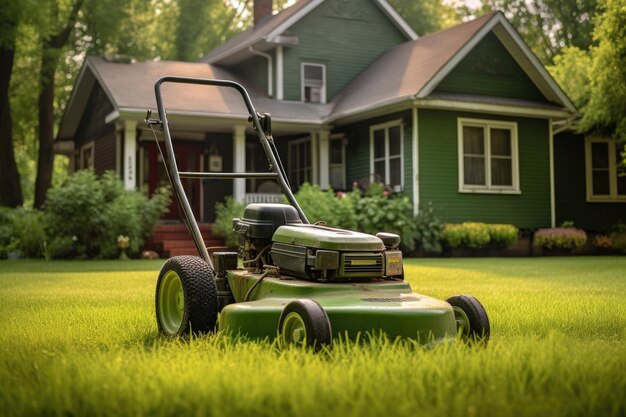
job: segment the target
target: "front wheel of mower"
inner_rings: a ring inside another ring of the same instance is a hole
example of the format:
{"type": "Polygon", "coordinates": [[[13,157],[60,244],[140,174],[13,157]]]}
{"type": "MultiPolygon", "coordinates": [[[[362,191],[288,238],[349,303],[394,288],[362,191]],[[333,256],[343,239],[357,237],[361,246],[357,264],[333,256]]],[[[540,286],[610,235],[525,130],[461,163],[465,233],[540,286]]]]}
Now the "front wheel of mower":
{"type": "Polygon", "coordinates": [[[458,332],[463,340],[468,341],[481,341],[486,343],[490,336],[490,323],[486,311],[480,302],[474,297],[467,295],[456,295],[446,299],[453,309],[458,332]]]}
{"type": "Polygon", "coordinates": [[[161,269],[157,282],[155,301],[157,322],[159,330],[167,336],[176,336],[187,335],[191,330],[194,334],[212,331],[216,326],[218,310],[217,288],[213,272],[204,260],[194,256],[176,256],[167,260],[161,269]]]}
{"type": "Polygon", "coordinates": [[[315,301],[308,299],[299,299],[291,302],[286,306],[281,314],[279,321],[279,339],[281,347],[285,348],[291,345],[300,347],[304,346],[313,347],[314,351],[320,351],[322,347],[331,345],[332,341],[332,333],[330,321],[324,309],[315,301]]]}

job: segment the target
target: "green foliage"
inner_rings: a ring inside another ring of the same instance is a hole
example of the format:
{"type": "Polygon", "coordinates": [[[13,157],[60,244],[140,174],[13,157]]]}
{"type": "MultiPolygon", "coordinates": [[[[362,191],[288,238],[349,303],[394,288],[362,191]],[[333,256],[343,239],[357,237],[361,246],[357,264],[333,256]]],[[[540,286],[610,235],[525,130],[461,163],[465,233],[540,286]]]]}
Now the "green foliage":
{"type": "Polygon", "coordinates": [[[295,195],[296,199],[305,213],[308,219],[312,224],[320,221],[324,222],[329,226],[352,230],[357,229],[357,217],[354,210],[354,200],[352,194],[340,194],[341,198],[337,197],[332,189],[322,191],[318,185],[312,185],[308,183],[304,183],[300,187],[298,191],[295,195]]]}
{"type": "Polygon", "coordinates": [[[389,195],[384,189],[384,185],[379,183],[371,183],[363,196],[359,190],[354,190],[349,194],[349,198],[353,201],[358,229],[360,231],[370,234],[375,234],[379,232],[388,232],[398,234],[401,238],[403,248],[407,250],[414,250],[415,246],[415,232],[416,228],[412,213],[412,203],[408,197],[402,194],[389,195]]]}
{"type": "Polygon", "coordinates": [[[14,209],[4,207],[0,207],[0,259],[5,258],[9,252],[17,252],[23,257],[31,258],[34,257],[39,257],[43,254],[46,237],[43,213],[37,210],[19,207],[14,209]]]}
{"type": "Polygon", "coordinates": [[[440,0],[424,0],[420,1],[410,0],[391,0],[390,3],[415,31],[418,35],[422,36],[431,33],[450,27],[461,22],[460,16],[453,6],[447,2],[440,0]]]}
{"type": "Polygon", "coordinates": [[[475,249],[485,247],[489,245],[501,247],[505,247],[515,242],[518,236],[518,230],[514,225],[491,224],[472,222],[467,222],[460,224],[446,224],[442,233],[443,240],[448,246],[454,248],[463,246],[475,249]]]}
{"type": "Polygon", "coordinates": [[[440,219],[436,215],[431,202],[429,202],[426,208],[421,207],[415,221],[415,239],[418,249],[421,249],[429,253],[440,253],[442,250],[442,237],[444,226],[440,219]]]}
{"type": "Polygon", "coordinates": [[[170,198],[169,189],[158,189],[150,200],[141,192],[125,190],[122,183],[113,172],[107,172],[99,180],[90,169],[75,173],[63,185],[50,189],[45,209],[47,227],[50,240],[48,248],[53,257],[70,257],[79,256],[110,258],[118,256],[117,237],[121,235],[130,237],[129,253],[137,253],[142,245],[146,236],[150,234],[159,217],[168,209],[170,198]]]}
{"type": "Polygon", "coordinates": [[[614,226],[613,230],[610,235],[610,238],[613,248],[621,251],[626,253],[626,224],[622,223],[618,223],[618,224],[614,226]]]}
{"type": "Polygon", "coordinates": [[[570,227],[550,228],[538,229],[535,233],[533,239],[533,244],[536,246],[547,249],[551,249],[555,248],[560,249],[578,249],[585,245],[587,239],[587,235],[583,230],[570,227]]]}
{"type": "Polygon", "coordinates": [[[233,231],[233,218],[240,218],[243,216],[244,208],[244,204],[234,199],[230,196],[227,196],[224,203],[220,202],[215,205],[216,218],[212,228],[214,234],[224,239],[227,246],[238,246],[238,236],[233,231]]]}
{"type": "Polygon", "coordinates": [[[13,212],[16,210],[11,208],[0,206],[0,259],[6,258],[8,253],[15,250],[15,244],[16,236],[14,231],[13,222],[13,212]]]}

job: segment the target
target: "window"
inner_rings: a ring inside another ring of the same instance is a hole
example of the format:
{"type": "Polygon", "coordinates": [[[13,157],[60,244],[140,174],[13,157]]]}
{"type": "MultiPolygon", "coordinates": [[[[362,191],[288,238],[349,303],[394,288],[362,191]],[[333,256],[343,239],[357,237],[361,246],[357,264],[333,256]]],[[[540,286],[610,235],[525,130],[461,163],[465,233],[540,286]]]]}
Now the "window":
{"type": "Polygon", "coordinates": [[[292,141],[290,141],[288,149],[288,173],[289,181],[294,191],[296,191],[302,183],[312,181],[311,147],[311,142],[309,137],[292,141]]]}
{"type": "Polygon", "coordinates": [[[314,103],[326,103],[326,98],[325,65],[319,64],[303,63],[301,72],[302,86],[302,101],[314,103]]]}
{"type": "Polygon", "coordinates": [[[402,151],[403,147],[402,128],[401,121],[394,121],[382,125],[372,126],[370,129],[370,152],[371,158],[370,165],[370,169],[373,175],[372,181],[380,181],[391,186],[398,192],[402,190],[403,182],[403,156],[402,151]]]}
{"type": "Polygon", "coordinates": [[[464,192],[499,193],[519,193],[518,157],[517,152],[517,123],[466,119],[459,119],[458,126],[459,170],[459,191],[464,192]]]}
{"type": "Polygon", "coordinates": [[[340,136],[330,138],[329,173],[331,187],[335,190],[346,190],[345,165],[345,148],[346,138],[342,135],[340,136]]]}
{"type": "Polygon", "coordinates": [[[81,148],[80,159],[80,169],[94,169],[94,143],[92,142],[86,145],[81,148]]]}
{"type": "Polygon", "coordinates": [[[585,145],[587,189],[587,201],[602,201],[606,202],[617,201],[626,201],[626,171],[619,164],[621,157],[621,153],[615,140],[608,138],[586,138],[585,145]]]}

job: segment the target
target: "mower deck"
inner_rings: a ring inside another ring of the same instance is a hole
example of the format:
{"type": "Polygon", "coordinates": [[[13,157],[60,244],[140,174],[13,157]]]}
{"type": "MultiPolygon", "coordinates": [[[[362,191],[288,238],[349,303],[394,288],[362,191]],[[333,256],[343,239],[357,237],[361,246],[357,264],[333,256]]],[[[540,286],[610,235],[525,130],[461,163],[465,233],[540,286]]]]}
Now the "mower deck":
{"type": "Polygon", "coordinates": [[[333,337],[355,338],[359,332],[377,334],[382,331],[392,340],[402,338],[416,340],[423,344],[447,338],[455,337],[457,330],[454,312],[451,306],[444,301],[414,293],[409,284],[403,281],[378,280],[367,282],[344,283],[308,281],[285,276],[274,277],[268,276],[249,293],[249,301],[244,301],[246,295],[250,289],[263,275],[241,269],[228,271],[227,278],[236,302],[225,306],[219,315],[219,330],[251,339],[274,339],[277,335],[278,324],[281,313],[288,303],[297,299],[311,299],[318,303],[326,312],[330,321],[333,337]]]}

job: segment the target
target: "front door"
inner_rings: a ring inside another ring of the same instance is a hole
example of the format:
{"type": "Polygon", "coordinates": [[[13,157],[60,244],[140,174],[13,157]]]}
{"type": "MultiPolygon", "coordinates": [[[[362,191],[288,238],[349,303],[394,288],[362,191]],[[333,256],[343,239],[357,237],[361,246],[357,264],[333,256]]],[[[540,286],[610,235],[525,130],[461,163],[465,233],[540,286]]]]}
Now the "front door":
{"type": "MultiPolygon", "coordinates": [[[[158,186],[169,185],[169,181],[167,177],[162,159],[158,149],[154,143],[143,143],[143,180],[147,187],[151,196],[158,186]]],[[[199,144],[187,143],[185,144],[175,144],[174,148],[176,156],[176,161],[179,171],[201,171],[202,146],[199,144]]],[[[186,178],[181,180],[184,190],[197,221],[201,222],[201,181],[197,179],[190,179],[186,178]]],[[[182,216],[175,198],[173,196],[169,211],[161,218],[167,220],[182,220],[182,216]]],[[[165,154],[165,149],[162,143],[161,148],[165,154]]]]}

